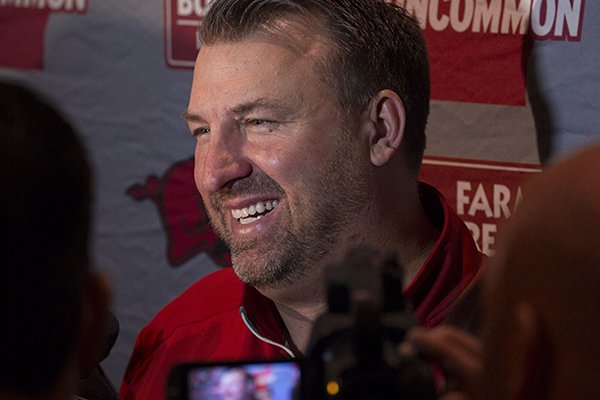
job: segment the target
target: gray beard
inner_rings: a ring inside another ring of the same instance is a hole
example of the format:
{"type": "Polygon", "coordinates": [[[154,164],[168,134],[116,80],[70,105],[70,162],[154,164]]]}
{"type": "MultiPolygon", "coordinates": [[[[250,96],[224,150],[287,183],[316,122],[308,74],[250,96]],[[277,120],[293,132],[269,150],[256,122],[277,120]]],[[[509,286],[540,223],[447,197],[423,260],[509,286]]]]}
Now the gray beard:
{"type": "Polygon", "coordinates": [[[288,229],[280,241],[273,244],[280,249],[278,257],[265,257],[262,261],[263,265],[259,268],[253,268],[247,265],[239,266],[239,261],[243,256],[243,251],[238,252],[232,249],[232,257],[233,269],[242,281],[258,289],[275,288],[284,288],[301,279],[309,273],[314,272],[315,268],[328,253],[335,244],[340,231],[344,225],[344,220],[328,215],[315,215],[315,221],[319,221],[318,225],[305,228],[296,233],[288,229]],[[257,269],[261,273],[256,273],[257,269]]]}
{"type": "MultiPolygon", "coordinates": [[[[337,246],[346,246],[340,240],[341,234],[365,205],[368,197],[368,179],[365,168],[348,149],[350,145],[344,133],[324,170],[306,195],[311,205],[309,212],[304,214],[299,226],[293,226],[283,231],[279,240],[272,245],[277,246],[258,260],[244,260],[244,251],[253,247],[253,241],[242,243],[234,243],[222,218],[219,226],[211,215],[214,228],[231,250],[233,269],[242,281],[258,289],[270,289],[284,288],[312,273],[320,273],[322,260],[337,246]],[[329,194],[326,199],[322,194],[329,194]]],[[[238,191],[252,190],[258,186],[277,188],[283,196],[283,190],[275,181],[247,182],[240,181],[238,191]]],[[[213,205],[217,210],[218,201],[213,200],[213,205]]]]}

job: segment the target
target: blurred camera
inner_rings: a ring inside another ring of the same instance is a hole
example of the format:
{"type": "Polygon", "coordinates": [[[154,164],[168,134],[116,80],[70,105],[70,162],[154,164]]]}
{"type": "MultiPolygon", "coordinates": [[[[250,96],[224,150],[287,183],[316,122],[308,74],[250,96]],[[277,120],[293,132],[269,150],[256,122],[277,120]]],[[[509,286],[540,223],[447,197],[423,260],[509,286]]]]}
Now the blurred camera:
{"type": "Polygon", "coordinates": [[[303,363],[301,391],[302,399],[309,400],[330,399],[353,400],[414,399],[424,400],[436,398],[435,382],[429,363],[419,355],[402,355],[398,348],[408,329],[417,323],[412,314],[412,306],[403,297],[403,270],[395,255],[383,255],[369,248],[355,248],[350,251],[342,262],[327,269],[328,301],[329,310],[316,321],[306,357],[303,363]]]}

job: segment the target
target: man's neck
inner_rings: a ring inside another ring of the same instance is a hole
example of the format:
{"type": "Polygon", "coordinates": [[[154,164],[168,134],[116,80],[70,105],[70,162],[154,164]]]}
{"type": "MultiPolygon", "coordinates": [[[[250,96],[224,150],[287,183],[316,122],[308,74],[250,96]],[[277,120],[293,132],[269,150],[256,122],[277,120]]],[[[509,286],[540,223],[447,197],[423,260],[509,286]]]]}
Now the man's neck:
{"type": "Polygon", "coordinates": [[[287,329],[289,335],[289,339],[292,343],[291,348],[302,353],[306,352],[314,323],[319,316],[327,310],[325,287],[325,282],[318,278],[322,275],[318,271],[314,271],[299,279],[294,285],[283,288],[272,288],[258,290],[265,296],[269,298],[274,302],[281,317],[287,329]]]}
{"type": "MultiPolygon", "coordinates": [[[[297,288],[282,295],[282,293],[262,293],[274,301],[282,319],[285,324],[294,347],[302,353],[306,353],[315,321],[322,314],[326,312],[328,307],[325,294],[325,282],[315,281],[308,283],[308,279],[297,288]]],[[[418,225],[420,232],[408,232],[409,237],[417,237],[421,239],[410,243],[402,243],[404,248],[393,248],[401,257],[401,262],[404,268],[404,286],[409,285],[419,272],[429,256],[437,240],[439,233],[428,221],[418,225]]],[[[422,217],[426,218],[423,213],[422,217]]]]}
{"type": "Polygon", "coordinates": [[[323,268],[331,263],[341,261],[349,249],[356,246],[367,246],[383,253],[396,252],[404,269],[404,282],[405,288],[417,276],[432,251],[439,236],[439,232],[433,225],[426,214],[415,191],[412,197],[406,191],[403,197],[399,195],[394,198],[403,200],[387,203],[383,201],[383,207],[364,207],[372,211],[357,218],[333,252],[317,266],[290,287],[275,289],[260,290],[262,294],[273,300],[287,328],[291,340],[297,349],[304,353],[307,349],[314,324],[317,318],[327,310],[326,285],[324,281],[323,268]]]}
{"type": "MultiPolygon", "coordinates": [[[[381,195],[375,217],[381,222],[377,228],[379,250],[388,252],[392,251],[396,253],[404,271],[404,287],[408,286],[412,282],[422,269],[434,248],[440,236],[439,227],[434,226],[425,209],[417,182],[409,176],[404,178],[391,187],[387,196],[381,195]]],[[[390,184],[384,179],[380,185],[389,188],[390,184]]]]}
{"type": "Polygon", "coordinates": [[[285,305],[276,303],[277,308],[287,329],[294,348],[304,354],[307,352],[309,343],[314,325],[317,318],[326,311],[327,305],[324,303],[319,306],[315,305],[309,309],[303,309],[302,311],[298,311],[285,305]]]}

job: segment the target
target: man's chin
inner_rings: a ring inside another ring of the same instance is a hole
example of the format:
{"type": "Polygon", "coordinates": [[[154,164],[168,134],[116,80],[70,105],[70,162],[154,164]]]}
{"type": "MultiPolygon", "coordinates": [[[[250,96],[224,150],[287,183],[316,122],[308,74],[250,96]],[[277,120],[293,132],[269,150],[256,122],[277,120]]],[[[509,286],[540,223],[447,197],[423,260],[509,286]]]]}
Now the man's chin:
{"type": "Polygon", "coordinates": [[[290,285],[293,280],[292,274],[289,273],[282,269],[260,263],[249,263],[247,259],[242,263],[237,263],[234,258],[232,258],[234,271],[241,281],[259,290],[266,289],[281,289],[290,285]]]}

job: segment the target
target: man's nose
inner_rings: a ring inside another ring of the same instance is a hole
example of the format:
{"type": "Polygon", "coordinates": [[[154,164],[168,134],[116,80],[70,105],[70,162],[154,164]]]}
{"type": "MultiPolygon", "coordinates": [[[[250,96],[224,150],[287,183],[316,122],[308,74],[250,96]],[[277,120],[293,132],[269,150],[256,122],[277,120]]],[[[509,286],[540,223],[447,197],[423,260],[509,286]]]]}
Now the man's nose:
{"type": "Polygon", "coordinates": [[[246,177],[252,172],[252,164],[244,153],[244,139],[240,133],[233,130],[220,129],[211,131],[208,143],[203,145],[199,143],[196,148],[196,176],[197,184],[201,185],[205,192],[215,192],[239,179],[246,177]],[[201,148],[205,145],[205,149],[201,148]]]}

